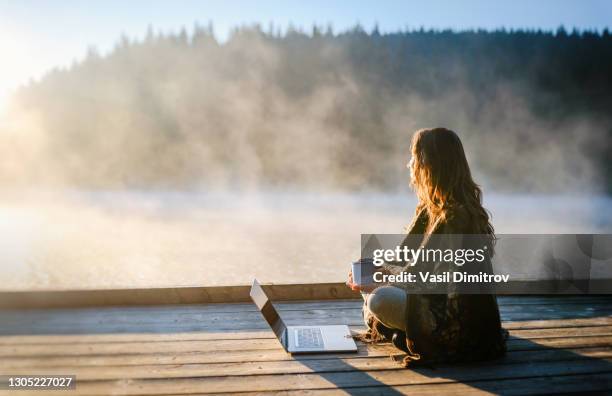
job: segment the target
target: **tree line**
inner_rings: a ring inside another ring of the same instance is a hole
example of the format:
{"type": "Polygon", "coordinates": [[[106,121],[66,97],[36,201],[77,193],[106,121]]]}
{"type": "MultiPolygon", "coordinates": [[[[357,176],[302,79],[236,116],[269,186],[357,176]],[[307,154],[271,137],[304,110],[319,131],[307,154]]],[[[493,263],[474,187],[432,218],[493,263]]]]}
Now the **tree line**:
{"type": "Polygon", "coordinates": [[[488,187],[505,191],[612,191],[612,39],[609,32],[571,31],[452,31],[416,30],[382,34],[377,28],[367,33],[361,26],[341,33],[315,27],[307,33],[292,28],[283,34],[253,26],[234,29],[227,41],[220,44],[210,27],[197,26],[191,31],[162,34],[150,30],[142,40],[122,37],[112,51],[102,55],[92,48],[84,59],[68,67],[49,71],[44,77],[21,88],[14,97],[5,128],[0,177],[5,184],[37,182],[91,188],[299,188],[357,190],[392,190],[406,184],[405,166],[411,133],[421,127],[443,126],[456,130],[462,137],[477,180],[488,187]]]}

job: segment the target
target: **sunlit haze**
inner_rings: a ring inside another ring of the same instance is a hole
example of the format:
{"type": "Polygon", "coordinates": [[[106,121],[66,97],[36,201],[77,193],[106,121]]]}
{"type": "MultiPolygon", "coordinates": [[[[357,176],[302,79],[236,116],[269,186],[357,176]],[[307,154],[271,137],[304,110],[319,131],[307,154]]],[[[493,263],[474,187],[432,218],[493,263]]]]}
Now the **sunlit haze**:
{"type": "MultiPolygon", "coordinates": [[[[361,233],[402,233],[413,216],[417,200],[410,188],[406,165],[414,130],[440,125],[454,130],[463,144],[473,179],[481,187],[485,206],[497,233],[604,233],[612,231],[612,184],[610,155],[612,130],[610,72],[612,68],[611,1],[470,1],[230,1],[0,1],[0,290],[89,289],[249,284],[253,277],[278,284],[344,281],[347,265],[359,254],[361,233]]],[[[458,168],[443,151],[439,158],[454,172],[458,168]]]]}
{"type": "Polygon", "coordinates": [[[194,23],[213,23],[217,39],[224,41],[233,27],[245,24],[259,23],[266,29],[272,22],[277,30],[285,31],[290,24],[307,32],[314,23],[323,26],[331,24],[337,32],[361,23],[367,31],[378,25],[381,32],[422,27],[441,29],[502,28],[520,28],[553,30],[562,25],[569,29],[575,28],[601,30],[608,26],[612,12],[612,3],[605,1],[500,1],[494,3],[482,0],[455,2],[427,1],[389,1],[367,2],[337,1],[332,2],[316,1],[305,2],[295,1],[184,1],[180,2],[162,1],[100,1],[96,2],[74,1],[53,1],[45,2],[25,0],[21,1],[0,1],[0,52],[2,56],[0,79],[0,114],[5,107],[12,91],[29,80],[38,78],[51,68],[68,66],[74,61],[82,58],[91,45],[102,53],[109,51],[123,32],[130,38],[141,38],[149,25],[161,31],[177,31],[183,27],[191,29],[194,23]]]}

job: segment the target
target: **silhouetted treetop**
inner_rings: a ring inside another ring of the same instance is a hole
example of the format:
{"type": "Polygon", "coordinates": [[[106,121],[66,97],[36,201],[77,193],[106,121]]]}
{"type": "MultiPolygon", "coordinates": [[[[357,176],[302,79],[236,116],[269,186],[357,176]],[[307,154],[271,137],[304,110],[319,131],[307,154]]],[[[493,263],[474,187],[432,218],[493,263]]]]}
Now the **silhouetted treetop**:
{"type": "MultiPolygon", "coordinates": [[[[405,180],[405,162],[411,132],[420,127],[445,126],[456,130],[464,139],[479,180],[498,189],[540,191],[596,189],[602,191],[611,188],[612,86],[612,39],[608,30],[599,32],[558,29],[554,32],[535,30],[458,31],[424,29],[386,33],[375,27],[370,33],[358,25],[347,31],[334,34],[331,26],[313,26],[307,35],[301,28],[292,26],[280,36],[276,27],[244,26],[235,28],[224,44],[215,39],[213,26],[196,24],[190,32],[158,33],[151,26],[141,41],[122,36],[113,51],[102,56],[92,46],[83,60],[66,69],[55,70],[18,91],[13,109],[15,120],[11,128],[29,128],[36,131],[36,144],[17,137],[18,155],[4,145],[6,155],[32,158],[24,171],[29,177],[87,187],[130,186],[298,186],[310,188],[368,189],[392,189],[405,180]]],[[[11,166],[0,166],[0,175],[6,182],[18,180],[11,166]]]]}

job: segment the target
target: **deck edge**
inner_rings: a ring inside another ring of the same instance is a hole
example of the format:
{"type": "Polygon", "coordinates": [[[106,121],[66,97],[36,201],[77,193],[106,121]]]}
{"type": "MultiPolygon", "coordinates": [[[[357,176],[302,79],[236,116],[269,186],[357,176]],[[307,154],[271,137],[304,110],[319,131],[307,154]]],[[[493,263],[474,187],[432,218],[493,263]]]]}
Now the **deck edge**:
{"type": "MultiPolygon", "coordinates": [[[[165,288],[117,289],[87,290],[29,291],[0,291],[0,309],[59,308],[75,308],[109,306],[144,305],[192,304],[209,303],[231,303],[250,302],[249,292],[250,286],[243,285],[239,286],[183,287],[165,288]]],[[[360,299],[359,293],[352,291],[343,283],[320,283],[318,284],[274,284],[262,285],[273,301],[351,299],[360,299]]]]}

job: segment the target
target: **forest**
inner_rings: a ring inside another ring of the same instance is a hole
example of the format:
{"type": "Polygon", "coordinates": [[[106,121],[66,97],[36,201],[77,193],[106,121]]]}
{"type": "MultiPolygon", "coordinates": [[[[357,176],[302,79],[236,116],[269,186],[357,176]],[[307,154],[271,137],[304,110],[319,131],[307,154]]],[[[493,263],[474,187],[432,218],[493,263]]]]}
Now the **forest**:
{"type": "Polygon", "coordinates": [[[171,33],[160,33],[151,28],[140,40],[122,36],[112,51],[102,54],[92,47],[82,59],[66,67],[58,68],[18,89],[0,129],[0,182],[5,186],[57,186],[92,189],[257,189],[264,188],[363,191],[391,191],[406,188],[411,133],[422,127],[443,126],[455,130],[462,139],[477,182],[495,191],[542,193],[581,192],[612,193],[612,38],[609,32],[569,31],[561,27],[555,32],[514,30],[480,31],[409,30],[386,34],[357,26],[343,33],[316,26],[306,32],[291,27],[281,34],[272,27],[247,26],[234,29],[226,41],[220,42],[209,25],[171,33]]]}

